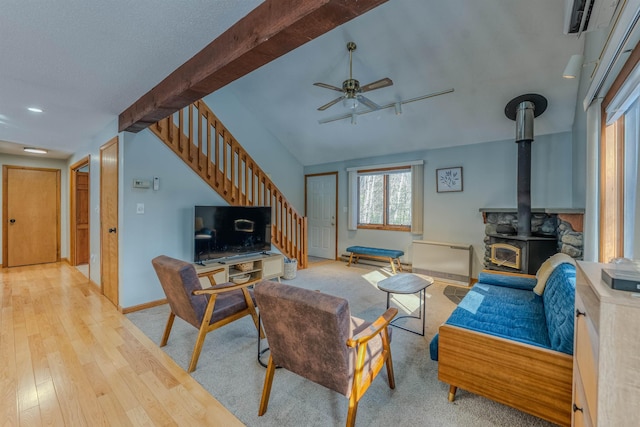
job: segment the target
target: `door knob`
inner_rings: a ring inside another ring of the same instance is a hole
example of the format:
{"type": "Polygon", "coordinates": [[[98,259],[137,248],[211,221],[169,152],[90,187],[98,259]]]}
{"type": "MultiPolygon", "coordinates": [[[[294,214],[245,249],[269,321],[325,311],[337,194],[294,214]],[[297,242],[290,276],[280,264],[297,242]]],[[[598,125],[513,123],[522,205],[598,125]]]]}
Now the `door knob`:
{"type": "Polygon", "coordinates": [[[110,233],[116,233],[116,229],[115,227],[113,228],[109,228],[108,231],[110,233]]]}
{"type": "Polygon", "coordinates": [[[15,219],[11,219],[9,220],[10,224],[13,224],[17,221],[15,219]]]}

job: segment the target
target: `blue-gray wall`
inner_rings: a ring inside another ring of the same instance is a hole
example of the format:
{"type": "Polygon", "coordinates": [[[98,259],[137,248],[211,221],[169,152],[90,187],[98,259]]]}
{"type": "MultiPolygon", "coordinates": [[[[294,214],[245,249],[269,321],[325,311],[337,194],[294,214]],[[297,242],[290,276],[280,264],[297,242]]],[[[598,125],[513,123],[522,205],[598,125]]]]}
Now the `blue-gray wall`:
{"type": "MultiPolygon", "coordinates": [[[[305,175],[333,171],[338,171],[338,212],[338,250],[340,254],[350,245],[376,246],[403,250],[405,254],[404,261],[411,261],[411,240],[428,240],[472,244],[474,248],[473,274],[475,278],[482,267],[484,252],[484,225],[479,208],[517,208],[517,146],[513,140],[508,140],[439,149],[311,166],[305,168],[305,175]],[[347,180],[346,169],[352,167],[403,162],[421,159],[425,162],[424,235],[416,235],[406,232],[370,230],[347,231],[347,180]],[[435,172],[437,168],[463,166],[463,192],[437,193],[435,183],[435,172]]],[[[538,136],[532,145],[532,157],[531,198],[533,207],[548,208],[573,207],[572,186],[572,140],[570,131],[558,134],[538,136]]]]}
{"type": "MultiPolygon", "coordinates": [[[[501,141],[327,164],[303,168],[257,120],[248,120],[253,114],[241,106],[230,93],[220,93],[207,99],[219,117],[300,212],[304,214],[304,174],[339,171],[339,252],[352,244],[392,247],[405,250],[407,260],[411,259],[411,240],[422,239],[474,244],[474,276],[482,266],[482,243],[484,227],[479,207],[516,207],[516,172],[517,145],[512,141],[501,141]],[[348,231],[346,217],[342,208],[347,206],[346,167],[408,161],[425,159],[425,233],[419,236],[398,232],[367,230],[348,231]],[[464,174],[464,191],[459,193],[437,193],[435,187],[435,169],[462,165],[464,174]]],[[[145,130],[137,134],[120,133],[120,194],[119,198],[120,306],[130,307],[164,298],[163,292],[151,267],[150,260],[161,253],[184,259],[192,259],[192,209],[195,204],[226,204],[221,198],[149,131],[145,130]],[[151,180],[155,175],[161,179],[159,191],[132,188],[133,178],[151,180]],[[136,214],[137,203],[144,203],[145,214],[136,214]]],[[[532,203],[534,207],[572,207],[572,141],[571,132],[537,137],[532,148],[532,203]]],[[[100,284],[100,252],[99,147],[117,135],[117,122],[114,121],[65,163],[57,162],[63,171],[63,257],[68,257],[68,189],[67,171],[69,166],[87,155],[91,156],[90,276],[93,283],[100,284]]]]}
{"type": "MultiPolygon", "coordinates": [[[[120,220],[120,306],[129,307],[164,298],[163,293],[150,262],[153,257],[163,254],[186,260],[193,260],[193,206],[198,205],[227,205],[225,201],[204,182],[148,129],[137,134],[125,133],[121,144],[122,158],[121,169],[123,174],[120,192],[122,196],[120,220]],[[132,188],[133,179],[151,180],[156,176],[160,178],[159,190],[132,188]],[[144,214],[136,214],[137,203],[144,204],[144,214]]],[[[218,117],[298,211],[304,215],[304,180],[303,167],[255,118],[252,112],[244,108],[231,93],[222,90],[204,99],[218,117]]]]}

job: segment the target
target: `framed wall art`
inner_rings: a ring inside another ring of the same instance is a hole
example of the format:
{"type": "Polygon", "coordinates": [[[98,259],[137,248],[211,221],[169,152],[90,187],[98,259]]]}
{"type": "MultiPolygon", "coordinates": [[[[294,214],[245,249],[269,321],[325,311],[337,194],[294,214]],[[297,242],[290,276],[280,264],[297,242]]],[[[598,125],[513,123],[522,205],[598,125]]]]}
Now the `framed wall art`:
{"type": "Polygon", "coordinates": [[[449,168],[442,168],[436,170],[436,177],[437,191],[438,193],[445,192],[459,192],[463,191],[463,167],[451,167],[449,168]]]}

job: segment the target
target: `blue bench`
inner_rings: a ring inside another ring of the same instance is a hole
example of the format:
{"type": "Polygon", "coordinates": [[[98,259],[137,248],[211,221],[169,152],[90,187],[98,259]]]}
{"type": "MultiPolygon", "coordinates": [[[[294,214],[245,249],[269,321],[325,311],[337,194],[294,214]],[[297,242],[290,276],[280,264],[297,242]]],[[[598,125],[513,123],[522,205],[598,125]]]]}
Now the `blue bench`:
{"type": "Polygon", "coordinates": [[[361,257],[377,260],[389,261],[394,275],[396,272],[396,263],[398,271],[402,271],[402,269],[399,258],[404,255],[404,252],[400,250],[394,250],[360,246],[353,246],[346,248],[346,252],[351,252],[348,265],[349,267],[352,263],[357,263],[361,257]]]}

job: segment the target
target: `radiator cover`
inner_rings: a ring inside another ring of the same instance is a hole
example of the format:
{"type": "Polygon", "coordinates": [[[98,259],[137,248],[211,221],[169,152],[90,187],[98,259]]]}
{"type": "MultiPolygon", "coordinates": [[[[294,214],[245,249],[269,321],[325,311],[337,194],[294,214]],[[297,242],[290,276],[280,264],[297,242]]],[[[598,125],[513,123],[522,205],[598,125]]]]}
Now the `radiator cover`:
{"type": "Polygon", "coordinates": [[[441,281],[449,282],[460,285],[469,286],[471,282],[472,266],[472,245],[431,241],[413,240],[412,257],[412,272],[427,275],[441,281]]]}

